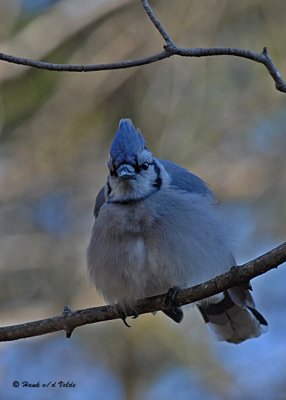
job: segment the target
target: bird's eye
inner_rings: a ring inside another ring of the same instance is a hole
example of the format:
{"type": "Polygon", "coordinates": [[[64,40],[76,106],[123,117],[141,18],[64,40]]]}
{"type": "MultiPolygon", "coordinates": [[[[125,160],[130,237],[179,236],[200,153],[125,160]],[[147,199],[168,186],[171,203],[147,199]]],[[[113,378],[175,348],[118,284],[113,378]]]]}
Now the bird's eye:
{"type": "Polygon", "coordinates": [[[144,162],[141,166],[141,167],[143,170],[147,170],[149,167],[149,163],[148,162],[144,162]]]}

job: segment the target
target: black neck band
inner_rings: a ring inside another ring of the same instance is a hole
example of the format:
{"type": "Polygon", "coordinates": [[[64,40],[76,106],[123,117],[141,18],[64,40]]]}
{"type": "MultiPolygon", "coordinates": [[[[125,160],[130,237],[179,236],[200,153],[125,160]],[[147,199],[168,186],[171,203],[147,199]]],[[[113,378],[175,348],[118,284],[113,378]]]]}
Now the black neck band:
{"type": "Polygon", "coordinates": [[[115,204],[119,204],[126,205],[142,201],[148,198],[157,192],[160,189],[154,189],[156,190],[152,190],[151,192],[144,196],[139,198],[128,199],[124,200],[115,200],[109,199],[108,198],[107,203],[115,204]]]}

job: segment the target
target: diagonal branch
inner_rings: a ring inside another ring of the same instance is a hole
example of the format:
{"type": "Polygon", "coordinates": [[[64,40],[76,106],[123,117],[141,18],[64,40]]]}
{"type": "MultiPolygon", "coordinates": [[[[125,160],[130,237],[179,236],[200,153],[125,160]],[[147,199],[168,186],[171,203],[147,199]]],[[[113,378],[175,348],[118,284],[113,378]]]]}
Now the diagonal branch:
{"type": "Polygon", "coordinates": [[[175,44],[168,33],[162,25],[160,21],[158,19],[154,12],[149,4],[148,0],[141,0],[144,8],[150,19],[165,41],[168,46],[175,46],[175,44]]]}
{"type": "MultiPolygon", "coordinates": [[[[179,306],[199,301],[203,299],[221,292],[234,286],[247,282],[253,278],[263,274],[272,269],[277,267],[286,261],[286,242],[259,257],[239,267],[234,267],[228,272],[204,283],[192,287],[187,289],[180,290],[177,295],[174,305],[179,306]]],[[[26,323],[18,325],[2,327],[0,329],[0,341],[9,341],[42,335],[49,333],[65,330],[67,337],[70,337],[73,330],[77,327],[98,322],[117,319],[122,317],[117,307],[105,306],[84,309],[72,312],[66,306],[62,315],[46,319],[26,323]]],[[[138,314],[143,314],[166,309],[165,301],[166,294],[156,296],[139,300],[135,303],[135,308],[138,314]]],[[[132,316],[135,311],[127,313],[127,316],[132,316]]]]}

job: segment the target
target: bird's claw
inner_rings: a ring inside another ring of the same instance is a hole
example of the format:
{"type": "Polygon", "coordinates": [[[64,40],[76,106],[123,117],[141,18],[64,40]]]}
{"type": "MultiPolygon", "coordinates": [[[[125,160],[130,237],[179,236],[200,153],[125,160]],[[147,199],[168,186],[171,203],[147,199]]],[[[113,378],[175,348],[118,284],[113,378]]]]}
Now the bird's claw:
{"type": "MultiPolygon", "coordinates": [[[[119,305],[117,305],[117,310],[120,318],[123,322],[126,327],[131,328],[131,327],[127,322],[127,318],[126,313],[123,308],[119,305]]],[[[133,312],[132,318],[135,319],[139,316],[139,314],[135,312],[133,312]]]]}
{"type": "Polygon", "coordinates": [[[176,308],[178,307],[174,306],[174,303],[176,300],[177,295],[180,290],[180,288],[176,286],[174,286],[169,289],[165,297],[165,302],[166,306],[171,308],[176,307],[176,308]]]}
{"type": "Polygon", "coordinates": [[[166,310],[163,312],[176,322],[179,323],[182,321],[184,315],[182,309],[174,304],[176,300],[177,295],[180,290],[180,288],[175,286],[171,288],[170,288],[167,293],[165,297],[165,300],[166,310]]]}
{"type": "Polygon", "coordinates": [[[127,317],[124,316],[120,317],[126,327],[131,328],[131,326],[127,323],[126,318],[127,317]]]}
{"type": "Polygon", "coordinates": [[[140,315],[136,312],[134,312],[134,316],[133,314],[132,319],[137,319],[139,316],[140,315]]]}

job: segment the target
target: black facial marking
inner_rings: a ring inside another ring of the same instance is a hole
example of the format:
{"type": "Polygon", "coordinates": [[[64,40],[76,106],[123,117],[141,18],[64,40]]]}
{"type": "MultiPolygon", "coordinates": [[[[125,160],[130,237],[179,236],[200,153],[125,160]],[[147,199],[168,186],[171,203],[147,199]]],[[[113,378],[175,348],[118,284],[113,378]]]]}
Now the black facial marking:
{"type": "Polygon", "coordinates": [[[162,179],[160,175],[161,175],[160,169],[156,163],[152,164],[154,165],[154,169],[157,175],[157,176],[155,180],[152,185],[155,189],[159,190],[161,188],[162,184],[162,179]]]}
{"type": "Polygon", "coordinates": [[[114,177],[117,176],[117,173],[115,169],[111,170],[110,171],[110,176],[114,177]]]}
{"type": "Polygon", "coordinates": [[[138,162],[137,158],[134,163],[135,164],[132,164],[133,167],[136,173],[140,173],[141,169],[138,163],[138,162]]]}
{"type": "Polygon", "coordinates": [[[124,205],[128,205],[136,203],[141,202],[146,199],[153,195],[156,191],[152,191],[147,194],[146,195],[139,198],[126,199],[117,200],[110,198],[107,201],[107,203],[116,204],[124,205]]]}
{"type": "Polygon", "coordinates": [[[127,164],[133,167],[136,173],[140,173],[142,170],[146,170],[148,169],[150,164],[154,165],[156,164],[152,163],[145,162],[140,165],[139,164],[137,158],[134,158],[133,162],[125,162],[117,163],[116,166],[114,162],[112,165],[113,169],[110,169],[110,175],[115,177],[116,175],[117,177],[117,171],[120,166],[124,164],[127,164]]]}
{"type": "Polygon", "coordinates": [[[111,192],[111,188],[109,182],[107,182],[107,193],[108,197],[111,192]]]}

